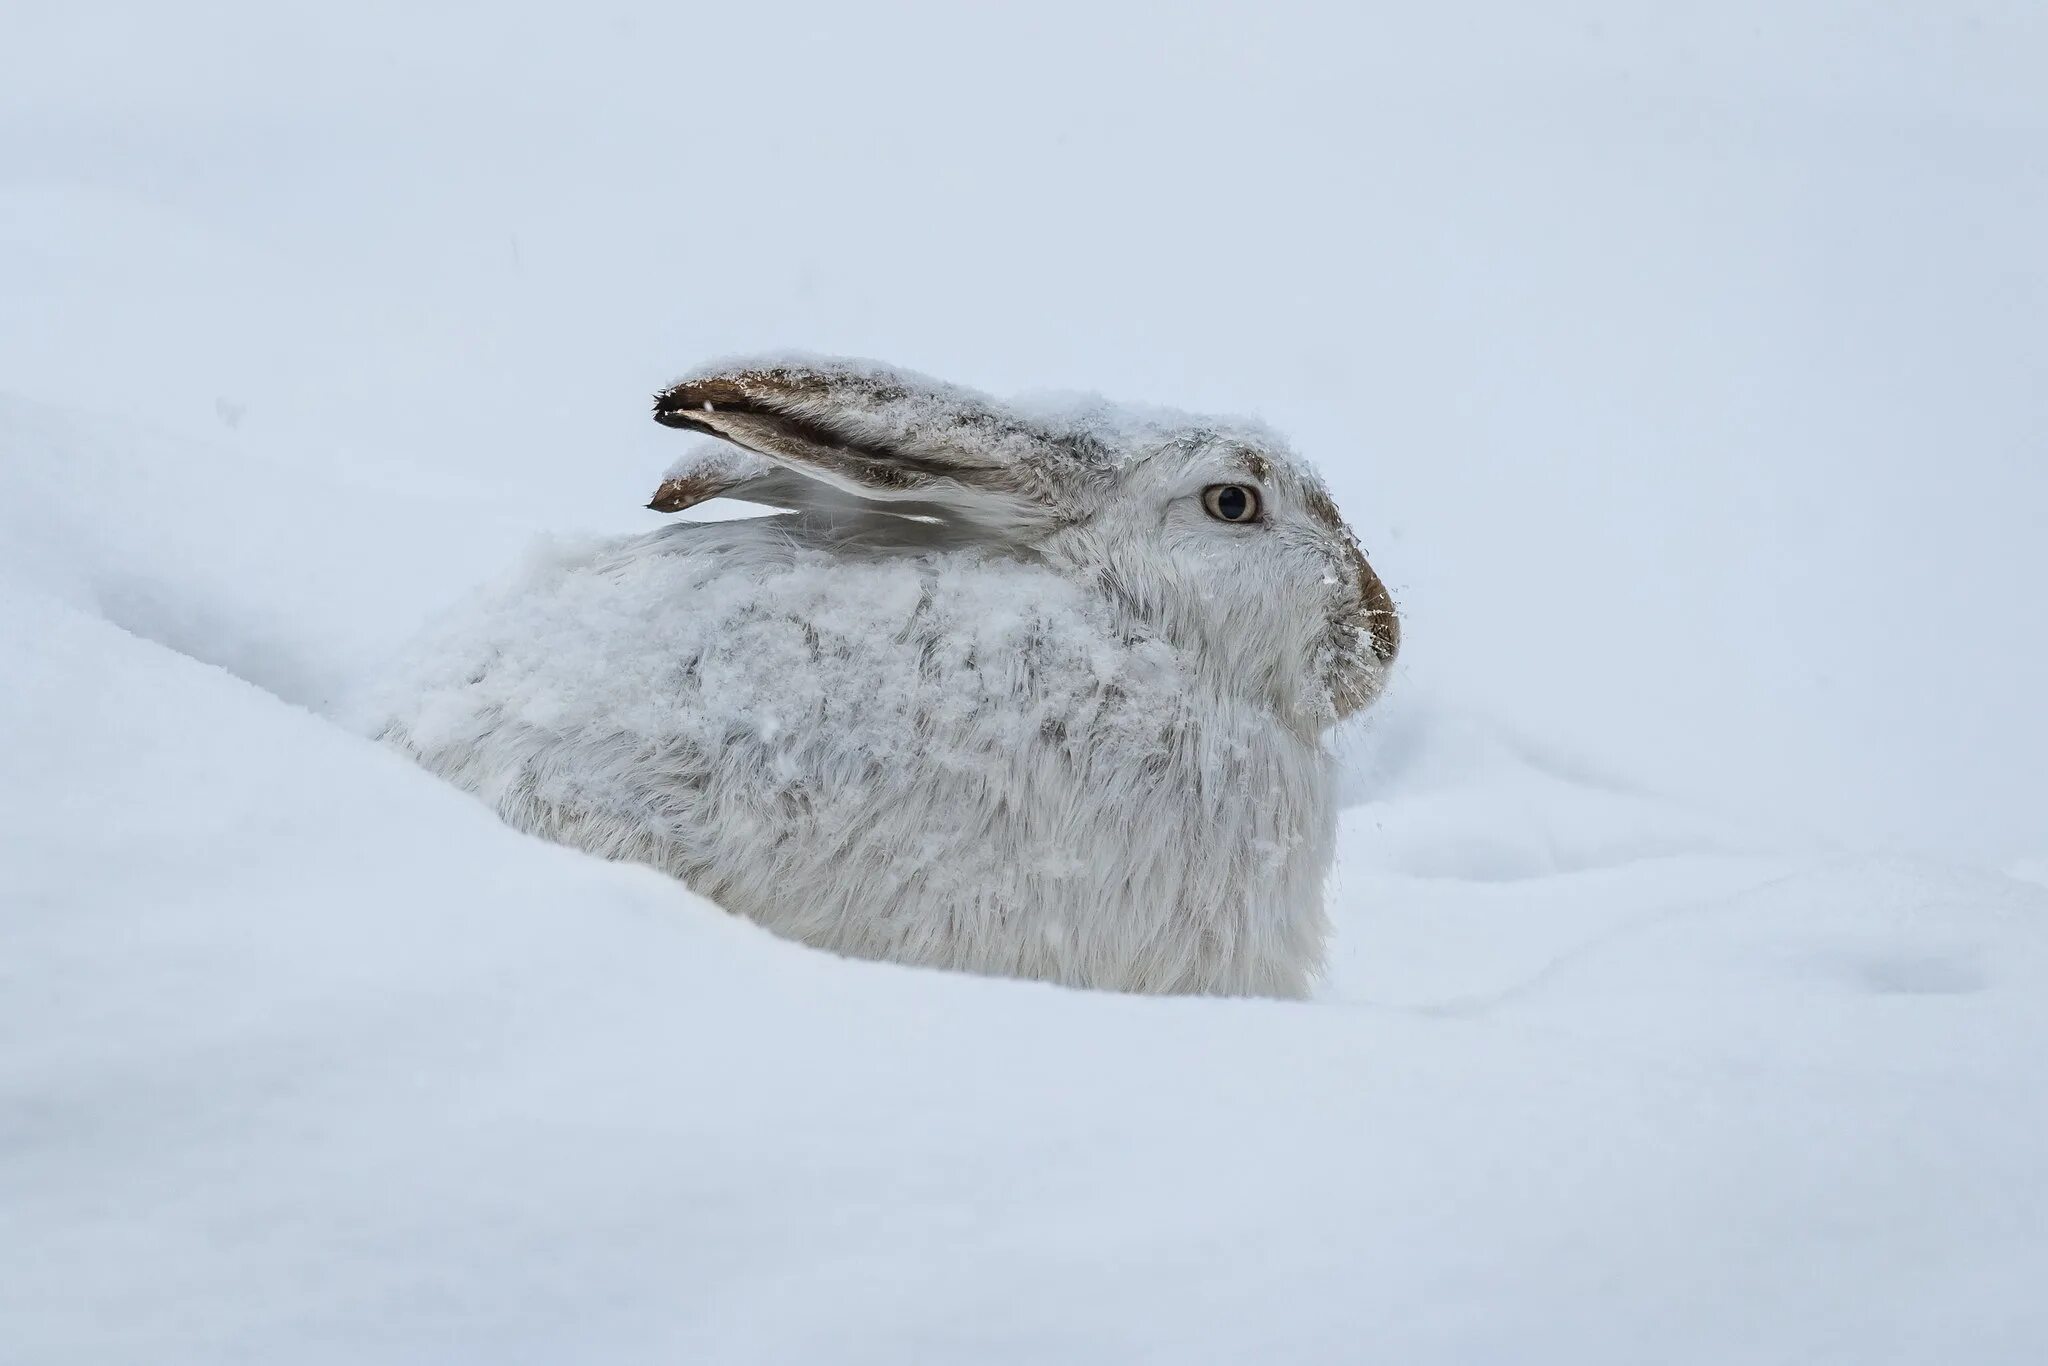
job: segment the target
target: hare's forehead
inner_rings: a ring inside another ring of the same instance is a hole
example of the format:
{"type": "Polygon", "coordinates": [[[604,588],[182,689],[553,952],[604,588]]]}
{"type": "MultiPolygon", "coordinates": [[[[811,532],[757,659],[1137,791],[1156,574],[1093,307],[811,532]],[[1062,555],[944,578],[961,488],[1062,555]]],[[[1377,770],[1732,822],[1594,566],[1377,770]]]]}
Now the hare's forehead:
{"type": "Polygon", "coordinates": [[[1297,493],[1307,501],[1329,505],[1328,493],[1314,469],[1280,442],[1270,436],[1202,429],[1162,434],[1153,440],[1135,444],[1129,453],[1130,462],[1158,482],[1171,483],[1196,476],[1220,482],[1241,478],[1273,491],[1297,493]]]}
{"type": "Polygon", "coordinates": [[[1191,482],[1228,482],[1242,478],[1282,497],[1292,495],[1310,518],[1343,535],[1345,526],[1319,474],[1276,432],[1256,419],[1187,413],[1177,410],[1115,404],[1090,396],[1083,402],[1049,405],[1040,411],[1048,429],[1061,433],[1061,460],[1077,460],[1112,487],[1146,486],[1172,492],[1191,482]]]}
{"type": "Polygon", "coordinates": [[[1044,429],[1061,434],[1065,447],[1097,451],[1112,463],[1126,465],[1172,453],[1188,454],[1236,449],[1265,452],[1277,458],[1291,459],[1283,438],[1254,418],[1193,413],[1173,408],[1113,402],[1096,395],[1037,395],[1019,405],[1024,416],[1044,429]]]}

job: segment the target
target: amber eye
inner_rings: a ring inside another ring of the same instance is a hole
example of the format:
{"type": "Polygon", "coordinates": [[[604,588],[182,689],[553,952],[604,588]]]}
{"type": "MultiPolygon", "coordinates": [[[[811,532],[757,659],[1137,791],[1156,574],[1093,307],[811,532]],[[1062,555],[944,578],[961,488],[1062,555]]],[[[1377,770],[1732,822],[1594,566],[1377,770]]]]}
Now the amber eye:
{"type": "Polygon", "coordinates": [[[1209,515],[1219,520],[1232,523],[1250,523],[1258,520],[1261,506],[1257,490],[1248,486],[1232,484],[1208,486],[1202,496],[1204,506],[1209,515]]]}

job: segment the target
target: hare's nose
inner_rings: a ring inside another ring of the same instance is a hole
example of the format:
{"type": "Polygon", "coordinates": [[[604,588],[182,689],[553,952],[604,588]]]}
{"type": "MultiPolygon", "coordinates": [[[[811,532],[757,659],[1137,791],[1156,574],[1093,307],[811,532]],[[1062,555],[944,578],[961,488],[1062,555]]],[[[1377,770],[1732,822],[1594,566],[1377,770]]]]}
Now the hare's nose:
{"type": "Polygon", "coordinates": [[[1361,603],[1374,654],[1383,663],[1391,662],[1398,652],[1400,641],[1400,621],[1393,599],[1382,581],[1373,570],[1362,552],[1354,547],[1352,551],[1358,580],[1361,603]]]}

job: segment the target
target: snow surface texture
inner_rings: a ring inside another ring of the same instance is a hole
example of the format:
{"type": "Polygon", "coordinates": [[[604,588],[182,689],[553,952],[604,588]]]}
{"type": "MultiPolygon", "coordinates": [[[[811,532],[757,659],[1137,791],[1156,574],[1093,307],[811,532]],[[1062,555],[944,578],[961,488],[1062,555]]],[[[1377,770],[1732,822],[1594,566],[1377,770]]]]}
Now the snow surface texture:
{"type": "Polygon", "coordinates": [[[2039,518],[2048,486],[2044,16],[2037,6],[1717,6],[1683,22],[1605,6],[1437,6],[1425,17],[1036,6],[1010,20],[903,10],[513,12],[494,24],[375,4],[313,18],[272,7],[49,7],[12,17],[0,61],[0,972],[0,1360],[35,1363],[1075,1360],[2037,1362],[2048,1352],[2048,826],[2039,518]],[[901,360],[987,388],[1084,387],[1267,417],[1320,465],[1402,603],[1410,631],[1392,692],[1347,746],[1331,982],[1308,1005],[1126,998],[843,961],[776,940],[656,875],[539,843],[323,714],[426,614],[525,553],[535,535],[623,532],[678,442],[645,419],[644,398],[696,357],[790,343],[901,360]]]}

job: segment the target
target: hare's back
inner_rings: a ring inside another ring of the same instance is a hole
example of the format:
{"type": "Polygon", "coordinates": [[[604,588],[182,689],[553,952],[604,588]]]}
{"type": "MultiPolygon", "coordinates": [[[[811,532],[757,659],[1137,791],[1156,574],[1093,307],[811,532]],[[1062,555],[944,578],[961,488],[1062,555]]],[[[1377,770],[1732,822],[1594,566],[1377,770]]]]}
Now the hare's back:
{"type": "MultiPolygon", "coordinates": [[[[1130,644],[1109,628],[1098,607],[1057,574],[1015,559],[971,551],[849,554],[779,532],[772,521],[687,525],[551,557],[456,617],[415,652],[401,729],[414,749],[508,745],[688,747],[716,755],[742,740],[771,741],[782,767],[932,744],[959,728],[1002,731],[1053,720],[1108,688],[1131,689],[1130,644]]],[[[576,756],[564,751],[549,762],[573,769],[576,756]]]]}

